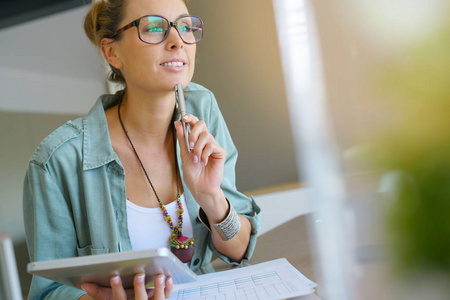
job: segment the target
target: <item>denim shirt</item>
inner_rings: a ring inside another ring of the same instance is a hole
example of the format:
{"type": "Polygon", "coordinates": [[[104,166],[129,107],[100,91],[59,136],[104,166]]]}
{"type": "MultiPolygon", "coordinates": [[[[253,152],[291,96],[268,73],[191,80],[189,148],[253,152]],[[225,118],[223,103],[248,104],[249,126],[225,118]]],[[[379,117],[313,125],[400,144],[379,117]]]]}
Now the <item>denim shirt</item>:
{"type": "MultiPolygon", "coordinates": [[[[86,117],[67,122],[44,139],[30,159],[25,178],[23,201],[26,236],[31,261],[39,261],[80,256],[132,250],[127,224],[125,178],[124,168],[111,145],[105,113],[106,109],[114,105],[114,95],[102,95],[86,117]]],[[[196,243],[190,267],[194,271],[209,265],[213,253],[228,263],[236,265],[245,263],[252,255],[256,242],[256,235],[260,227],[260,210],[252,198],[248,198],[236,190],[235,181],[235,165],[237,158],[237,152],[213,94],[208,90],[199,85],[192,83],[186,88],[186,110],[205,122],[210,132],[227,153],[221,188],[237,212],[248,218],[252,226],[250,242],[244,258],[240,263],[233,262],[214,248],[209,230],[198,220],[198,205],[182,179],[183,188],[196,243]]],[[[33,276],[29,299],[77,299],[86,293],[81,290],[57,283],[39,276],[33,276]]],[[[182,165],[177,142],[177,156],[182,176],[182,165]]]]}

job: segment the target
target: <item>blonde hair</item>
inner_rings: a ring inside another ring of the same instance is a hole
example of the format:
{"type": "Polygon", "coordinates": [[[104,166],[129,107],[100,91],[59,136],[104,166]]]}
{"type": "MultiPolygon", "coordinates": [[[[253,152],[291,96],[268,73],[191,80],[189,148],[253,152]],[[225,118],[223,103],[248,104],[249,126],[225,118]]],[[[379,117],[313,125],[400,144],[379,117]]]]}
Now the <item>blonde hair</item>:
{"type": "MultiPolygon", "coordinates": [[[[120,23],[124,16],[127,0],[93,0],[92,5],[85,17],[84,24],[84,29],[85,33],[91,42],[97,47],[101,47],[101,40],[104,38],[110,38],[118,29],[120,23]]],[[[124,85],[126,84],[125,79],[122,74],[121,71],[110,65],[111,71],[108,78],[111,81],[120,83],[124,85]]],[[[186,5],[187,7],[187,0],[183,0],[186,5]]]]}

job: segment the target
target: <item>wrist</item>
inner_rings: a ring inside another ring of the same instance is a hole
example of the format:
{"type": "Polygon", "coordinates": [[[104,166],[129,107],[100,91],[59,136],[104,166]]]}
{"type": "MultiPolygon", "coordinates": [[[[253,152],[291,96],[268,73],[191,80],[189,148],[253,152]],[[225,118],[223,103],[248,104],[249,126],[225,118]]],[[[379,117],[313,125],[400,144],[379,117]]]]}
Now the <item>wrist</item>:
{"type": "Polygon", "coordinates": [[[225,219],[229,211],[229,205],[227,200],[222,190],[221,189],[213,194],[205,194],[195,198],[206,215],[210,223],[219,223],[225,219]]]}
{"type": "Polygon", "coordinates": [[[224,220],[219,223],[215,224],[211,224],[208,219],[208,218],[200,206],[198,217],[203,224],[207,227],[209,231],[213,232],[214,231],[220,236],[223,241],[227,241],[231,239],[238,234],[241,226],[239,216],[231,204],[228,199],[226,199],[228,206],[227,214],[224,220]]]}

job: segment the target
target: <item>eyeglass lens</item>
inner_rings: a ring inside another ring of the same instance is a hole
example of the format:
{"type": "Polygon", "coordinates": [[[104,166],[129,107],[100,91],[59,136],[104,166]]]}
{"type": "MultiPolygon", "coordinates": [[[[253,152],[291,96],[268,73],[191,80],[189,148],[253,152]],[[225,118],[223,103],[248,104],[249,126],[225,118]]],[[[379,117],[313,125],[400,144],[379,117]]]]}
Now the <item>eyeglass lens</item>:
{"type": "MultiPolygon", "coordinates": [[[[169,35],[170,27],[168,20],[158,16],[146,16],[140,19],[139,28],[139,33],[141,40],[147,43],[156,44],[161,42],[169,35]]],[[[202,37],[202,23],[200,19],[196,17],[188,16],[180,18],[176,22],[176,28],[180,37],[184,42],[189,44],[196,43],[200,41],[202,37]]]]}

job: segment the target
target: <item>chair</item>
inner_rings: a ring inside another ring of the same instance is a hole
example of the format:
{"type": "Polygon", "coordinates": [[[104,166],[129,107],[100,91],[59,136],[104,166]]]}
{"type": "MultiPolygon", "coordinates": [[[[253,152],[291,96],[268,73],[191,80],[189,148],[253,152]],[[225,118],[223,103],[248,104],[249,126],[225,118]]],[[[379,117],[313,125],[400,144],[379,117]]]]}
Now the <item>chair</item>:
{"type": "Polygon", "coordinates": [[[9,235],[4,233],[0,233],[0,300],[23,300],[21,289],[17,268],[13,246],[11,239],[9,235]]]}

